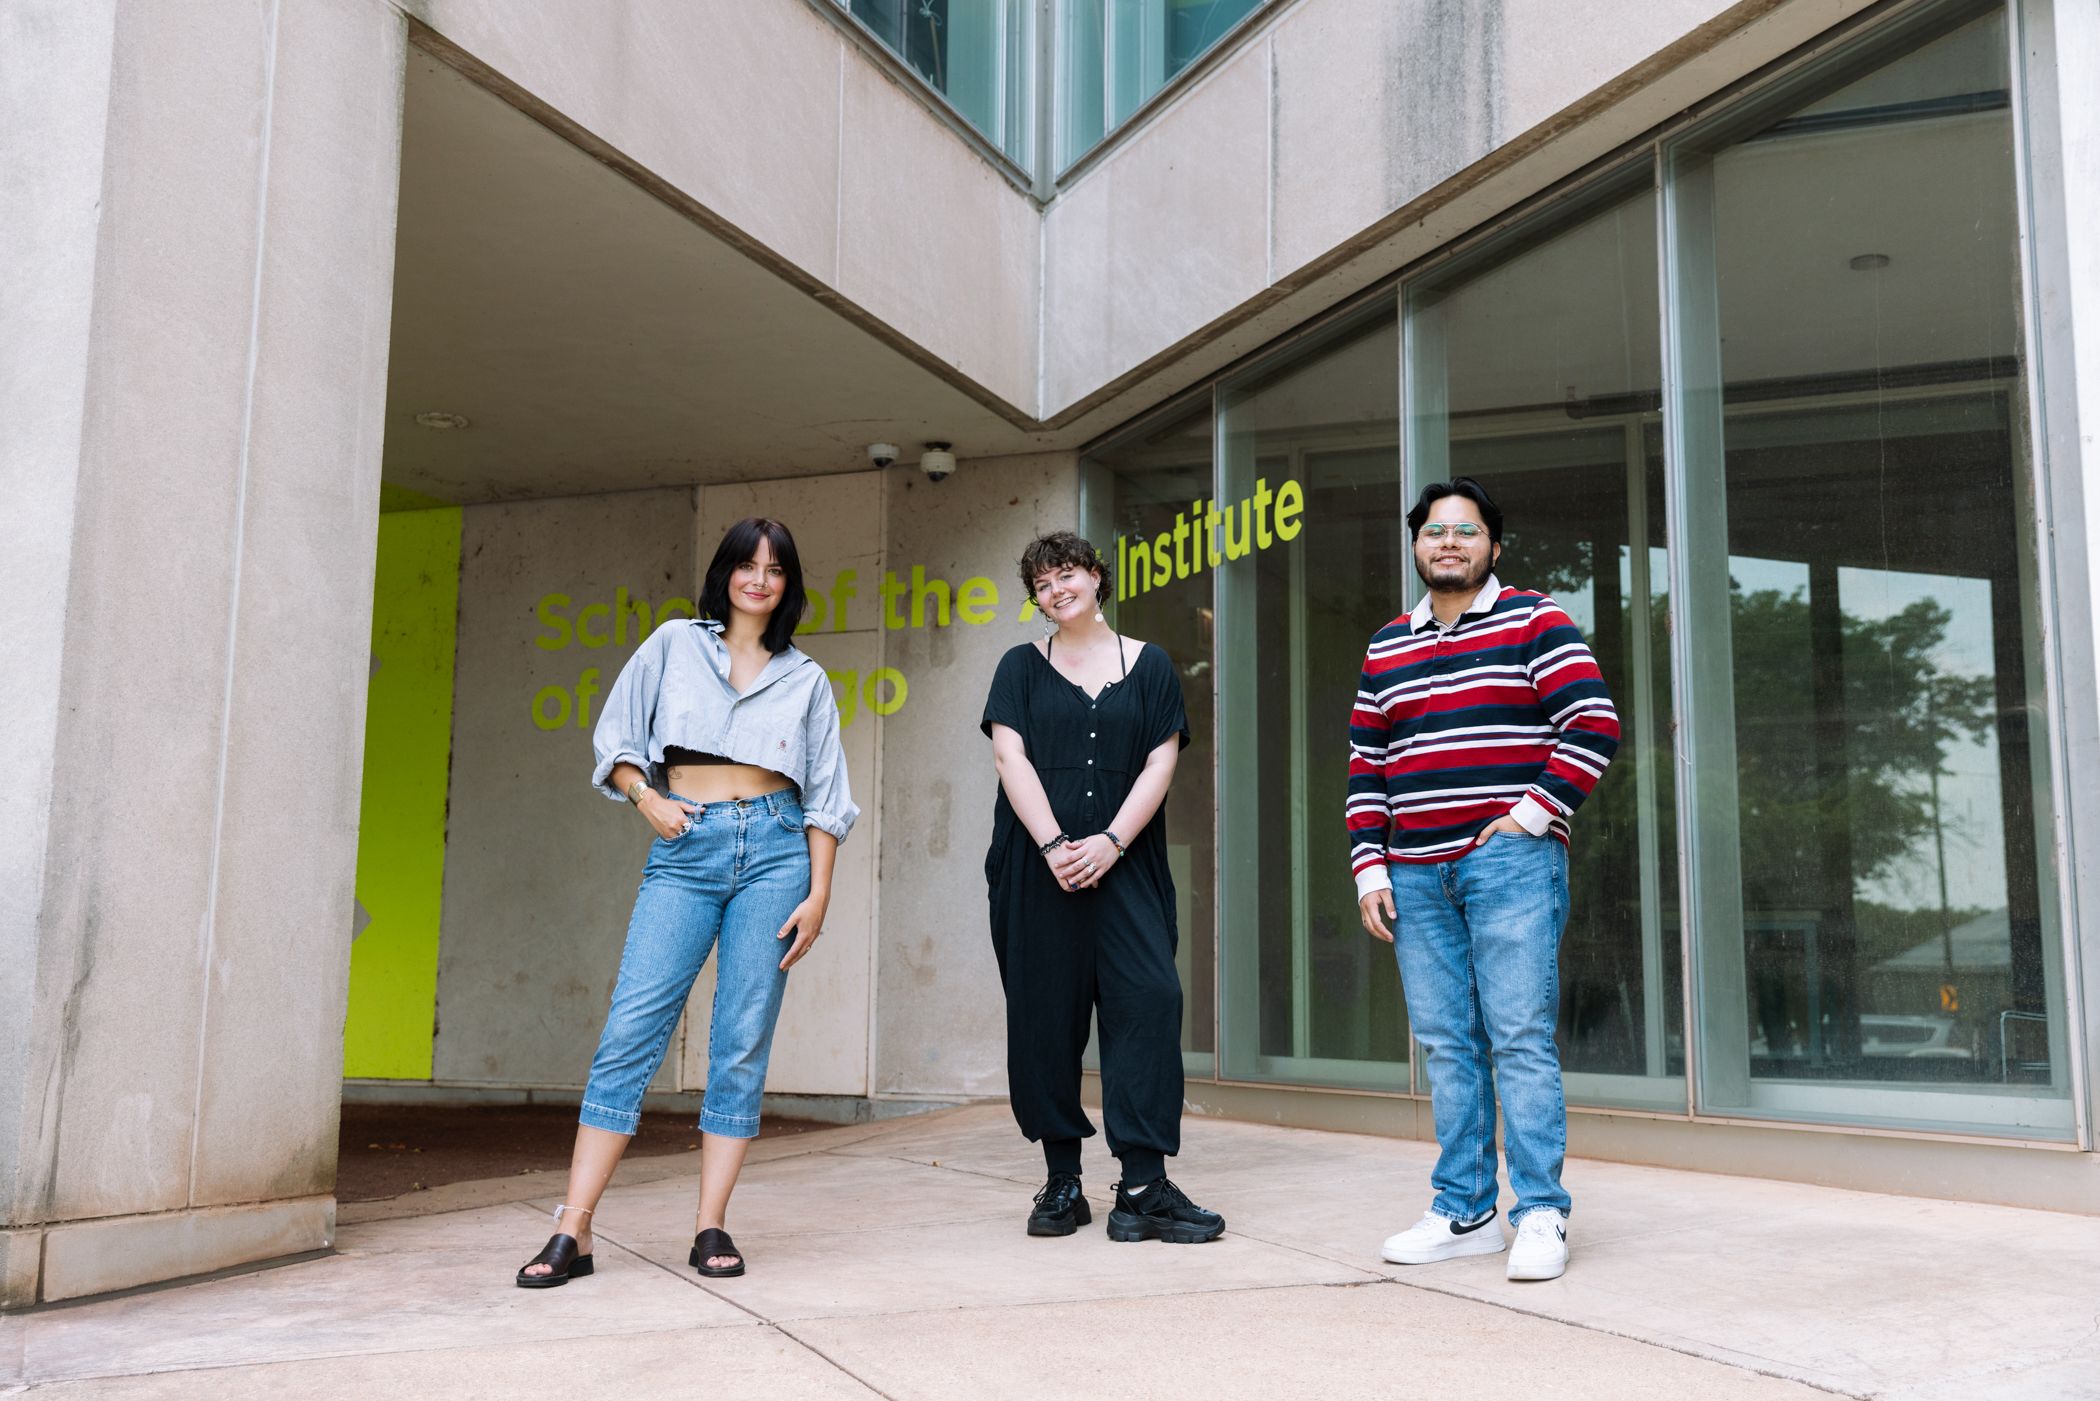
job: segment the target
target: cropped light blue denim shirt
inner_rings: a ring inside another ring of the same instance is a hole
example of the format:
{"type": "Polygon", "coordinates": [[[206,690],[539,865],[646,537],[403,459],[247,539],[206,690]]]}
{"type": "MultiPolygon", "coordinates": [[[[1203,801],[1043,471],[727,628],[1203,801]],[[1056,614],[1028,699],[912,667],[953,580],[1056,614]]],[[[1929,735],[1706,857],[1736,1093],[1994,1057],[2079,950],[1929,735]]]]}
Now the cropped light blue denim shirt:
{"type": "Polygon", "coordinates": [[[714,620],[674,619],[656,630],[629,660],[608,692],[593,736],[597,762],[591,782],[615,801],[626,800],[611,784],[612,769],[624,761],[647,771],[652,784],[663,787],[665,746],[681,747],[776,771],[797,783],[807,823],[843,841],[860,812],[851,798],[841,744],[837,705],[824,669],[795,646],[773,656],[741,696],[730,686],[731,658],[719,635],[722,625],[714,620]]]}

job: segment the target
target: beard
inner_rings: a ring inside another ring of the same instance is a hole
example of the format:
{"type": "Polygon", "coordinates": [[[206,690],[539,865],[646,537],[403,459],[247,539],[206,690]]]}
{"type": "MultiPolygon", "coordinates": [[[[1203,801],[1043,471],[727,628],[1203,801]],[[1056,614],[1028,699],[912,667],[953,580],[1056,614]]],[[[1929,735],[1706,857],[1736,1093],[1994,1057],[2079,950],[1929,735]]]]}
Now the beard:
{"type": "Polygon", "coordinates": [[[1416,564],[1418,575],[1432,592],[1454,592],[1477,593],[1492,571],[1494,562],[1491,553],[1475,561],[1459,566],[1432,564],[1425,564],[1418,557],[1416,564]]]}

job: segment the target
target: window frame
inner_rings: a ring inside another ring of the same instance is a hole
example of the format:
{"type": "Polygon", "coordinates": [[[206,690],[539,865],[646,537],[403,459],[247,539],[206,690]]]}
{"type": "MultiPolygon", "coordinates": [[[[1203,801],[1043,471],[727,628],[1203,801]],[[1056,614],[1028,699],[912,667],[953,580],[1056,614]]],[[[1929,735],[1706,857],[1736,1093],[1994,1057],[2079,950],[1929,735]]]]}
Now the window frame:
{"type": "MultiPolygon", "coordinates": [[[[2063,363],[2073,341],[2066,313],[2046,315],[2040,305],[2043,259],[2063,262],[2065,230],[2038,241],[2038,200],[2060,213],[2061,187],[2034,167],[2062,169],[2062,147],[2036,138],[2031,68],[2050,64],[2054,49],[2032,38],[2052,10],[2052,0],[2001,0],[2009,43],[2024,370],[2016,399],[2032,511],[2019,525],[2034,535],[2045,635],[2040,651],[2042,727],[2050,774],[2054,848],[2041,879],[2056,902],[2063,1017],[2072,1129],[2069,1140],[1887,1122],[1745,1116],[1704,1110],[1698,1101],[1702,1023],[1696,1004],[1695,826],[1690,819],[1689,757],[1680,737],[1674,743],[1679,895],[1684,1107],[1661,1109],[1569,1102],[1570,1113],[2047,1150],[2093,1151],[2097,1105],[2093,1058],[2100,1031],[2100,957],[2081,958],[2082,915],[2100,908],[2100,868],[2081,878],[2075,852],[2073,759],[2100,768],[2100,736],[2073,736],[2065,683],[2069,663],[2091,675],[2097,651],[2094,599],[2057,581],[2064,568],[2047,522],[2056,499],[2081,500],[2077,436],[2062,431],[2073,389],[2048,380],[2050,366],[2063,363]]],[[[1904,32],[1966,7],[1971,0],[1885,0],[1812,39],[1219,370],[1165,404],[1082,446],[1082,459],[1210,397],[1213,497],[1223,492],[1222,398],[1225,388],[1284,364],[1307,343],[1380,299],[1392,302],[1399,320],[1400,492],[1403,509],[1416,471],[1410,444],[1408,285],[1573,207],[1646,165],[1656,196],[1666,522],[1673,633],[1681,635],[1682,456],[1677,292],[1668,163],[1672,146],[1726,121],[1773,92],[1807,80],[1813,69],[1850,61],[1862,46],[1900,42],[1904,32]]],[[[1214,1001],[1210,1083],[1233,1087],[1425,1100],[1418,1051],[1410,1044],[1408,1089],[1383,1089],[1227,1076],[1227,882],[1230,865],[1220,850],[1213,931],[1214,1001]]],[[[1057,174],[1057,185],[1076,177],[1291,0],[1275,0],[1256,9],[1117,128],[1057,174]]],[[[1230,719],[1222,679],[1233,661],[1220,644],[1213,673],[1216,719],[1213,833],[1224,842],[1223,809],[1232,799],[1222,758],[1230,719]]],[[[1672,647],[1672,714],[1685,716],[1684,650],[1672,647]]],[[[2088,580],[2081,550],[2070,582],[2088,580]]]]}

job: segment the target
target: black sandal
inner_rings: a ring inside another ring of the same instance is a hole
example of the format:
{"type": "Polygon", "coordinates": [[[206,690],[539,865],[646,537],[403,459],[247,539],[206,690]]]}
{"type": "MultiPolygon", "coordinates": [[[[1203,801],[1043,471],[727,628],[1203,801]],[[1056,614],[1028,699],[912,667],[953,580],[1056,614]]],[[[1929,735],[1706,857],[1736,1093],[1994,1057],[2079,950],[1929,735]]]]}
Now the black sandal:
{"type": "Polygon", "coordinates": [[[735,1277],[745,1274],[744,1258],[727,1232],[718,1228],[707,1228],[697,1234],[688,1262],[702,1277],[735,1277]],[[736,1264],[713,1268],[705,1263],[710,1257],[735,1256],[736,1264]]]}
{"type": "MultiPolygon", "coordinates": [[[[594,1273],[593,1255],[578,1253],[578,1241],[567,1233],[557,1233],[551,1237],[545,1247],[517,1273],[516,1284],[523,1288],[549,1288],[566,1284],[570,1279],[589,1276],[594,1273]],[[531,1276],[525,1272],[536,1264],[550,1266],[549,1273],[531,1276]]],[[[554,1212],[557,1222],[563,1210],[577,1210],[588,1216],[588,1210],[563,1206],[554,1212]]]]}

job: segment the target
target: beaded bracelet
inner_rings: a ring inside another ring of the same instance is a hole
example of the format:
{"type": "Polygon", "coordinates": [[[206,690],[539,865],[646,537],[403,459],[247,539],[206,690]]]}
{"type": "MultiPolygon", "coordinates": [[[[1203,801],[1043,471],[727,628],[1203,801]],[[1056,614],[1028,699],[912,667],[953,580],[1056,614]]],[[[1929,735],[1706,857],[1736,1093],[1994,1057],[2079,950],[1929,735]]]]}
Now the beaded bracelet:
{"type": "Polygon", "coordinates": [[[1113,831],[1105,830],[1102,834],[1108,839],[1117,851],[1119,856],[1126,854],[1124,844],[1113,831]]]}
{"type": "Polygon", "coordinates": [[[1069,841],[1068,834],[1061,832],[1048,841],[1039,846],[1039,854],[1047,855],[1051,851],[1069,841]]]}

